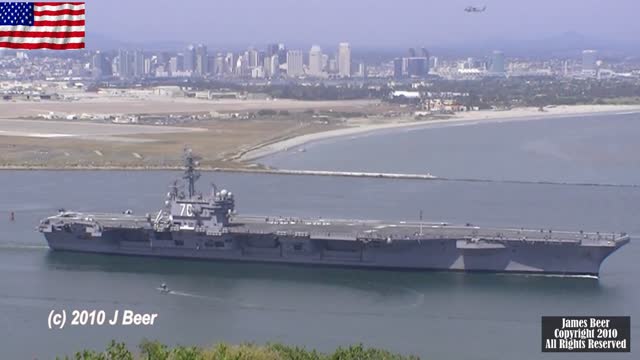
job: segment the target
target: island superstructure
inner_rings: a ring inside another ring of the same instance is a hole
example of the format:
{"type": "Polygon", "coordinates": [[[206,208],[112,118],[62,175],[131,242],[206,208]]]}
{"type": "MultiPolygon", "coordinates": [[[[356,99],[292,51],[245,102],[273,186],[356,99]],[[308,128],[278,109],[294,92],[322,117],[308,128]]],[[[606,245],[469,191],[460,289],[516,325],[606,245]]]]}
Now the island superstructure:
{"type": "Polygon", "coordinates": [[[187,151],[184,158],[185,166],[184,177],[186,188],[183,192],[175,181],[166,196],[164,207],[156,213],[139,216],[127,211],[123,213],[84,213],[61,210],[58,214],[42,220],[38,228],[44,235],[52,250],[125,255],[198,259],[202,260],[260,262],[390,269],[504,272],[599,276],[601,262],[631,240],[626,233],[604,233],[531,230],[520,228],[482,228],[469,224],[458,226],[445,223],[434,223],[419,221],[401,221],[397,222],[369,220],[284,218],[276,216],[249,217],[236,215],[234,194],[226,190],[219,190],[213,183],[208,194],[198,193],[195,185],[201,174],[197,171],[198,157],[187,151]]]}

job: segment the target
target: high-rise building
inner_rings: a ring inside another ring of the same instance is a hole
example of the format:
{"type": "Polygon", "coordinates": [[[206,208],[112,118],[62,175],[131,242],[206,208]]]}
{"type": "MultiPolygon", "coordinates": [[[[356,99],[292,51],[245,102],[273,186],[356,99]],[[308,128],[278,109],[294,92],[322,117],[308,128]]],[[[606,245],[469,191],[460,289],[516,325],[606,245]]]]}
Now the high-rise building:
{"type": "Polygon", "coordinates": [[[281,43],[279,44],[278,45],[278,53],[279,63],[282,64],[286,63],[287,59],[287,49],[285,45],[286,44],[281,43]]]}
{"type": "Polygon", "coordinates": [[[100,78],[112,75],[111,74],[111,66],[104,53],[100,51],[96,51],[96,52],[92,58],[92,73],[95,78],[100,78]]]}
{"type": "Polygon", "coordinates": [[[208,60],[207,49],[205,45],[199,44],[195,50],[195,66],[194,71],[196,75],[203,76],[207,75],[208,71],[208,60]]]}
{"type": "Polygon", "coordinates": [[[406,69],[407,75],[410,77],[418,77],[418,78],[426,76],[428,73],[428,62],[427,58],[423,57],[411,57],[407,58],[406,69]]]}
{"type": "Polygon", "coordinates": [[[598,54],[596,50],[584,50],[582,53],[582,70],[583,74],[588,75],[596,75],[597,71],[597,58],[598,54]]]}
{"type": "Polygon", "coordinates": [[[123,79],[128,79],[132,75],[131,66],[131,57],[129,53],[126,49],[120,49],[118,52],[118,76],[123,79]]]}
{"type": "Polygon", "coordinates": [[[272,70],[271,57],[267,57],[264,61],[263,66],[262,65],[264,76],[268,78],[271,77],[272,70]]]}
{"type": "Polygon", "coordinates": [[[216,62],[216,56],[212,55],[208,55],[207,58],[207,74],[215,74],[216,62]]]}
{"type": "Polygon", "coordinates": [[[235,72],[235,67],[236,63],[234,60],[234,54],[230,52],[228,53],[227,53],[224,60],[225,64],[225,73],[232,74],[235,72]]]}
{"type": "Polygon", "coordinates": [[[248,63],[250,68],[255,68],[259,66],[258,50],[251,48],[247,50],[247,55],[248,63]]]}
{"type": "Polygon", "coordinates": [[[269,58],[274,55],[278,54],[278,48],[279,50],[278,44],[269,44],[266,46],[265,57],[268,58],[269,58]]]}
{"type": "Polygon", "coordinates": [[[328,62],[328,72],[334,74],[338,72],[338,63],[336,58],[330,58],[328,62]]]}
{"type": "Polygon", "coordinates": [[[212,73],[217,76],[220,76],[226,73],[225,65],[225,60],[222,54],[218,53],[215,58],[214,68],[213,69],[212,73]]]}
{"type": "Polygon", "coordinates": [[[345,42],[339,44],[338,53],[338,72],[341,77],[351,77],[351,48],[350,44],[345,42]]]}
{"type": "Polygon", "coordinates": [[[329,59],[330,59],[328,55],[326,54],[322,54],[322,68],[324,69],[328,69],[329,65],[329,59]]]}
{"type": "Polygon", "coordinates": [[[287,53],[287,75],[291,77],[295,77],[303,75],[304,73],[303,52],[299,50],[289,50],[287,53]]]}
{"type": "Polygon", "coordinates": [[[133,64],[133,76],[137,78],[143,77],[145,74],[144,67],[144,63],[145,59],[144,54],[141,50],[137,50],[133,52],[132,66],[133,64]]]}
{"type": "Polygon", "coordinates": [[[196,58],[196,50],[194,45],[189,45],[186,50],[184,54],[184,71],[188,72],[192,72],[195,70],[196,58]]]}
{"type": "Polygon", "coordinates": [[[430,69],[437,69],[438,67],[439,58],[434,56],[429,58],[430,61],[429,62],[430,69]]]}
{"type": "Polygon", "coordinates": [[[316,45],[313,45],[309,53],[309,75],[318,77],[322,75],[323,71],[323,55],[320,47],[316,45]]]}
{"type": "Polygon", "coordinates": [[[358,76],[364,79],[366,79],[368,74],[367,73],[367,69],[366,64],[362,63],[358,64],[358,76]]]}
{"type": "Polygon", "coordinates": [[[278,54],[274,54],[271,56],[266,58],[265,61],[265,68],[269,67],[268,68],[268,71],[265,71],[265,76],[270,78],[274,78],[278,76],[280,71],[280,64],[278,54]]]}
{"type": "Polygon", "coordinates": [[[415,57],[417,56],[416,52],[414,48],[409,48],[408,51],[408,57],[415,57]]]}
{"type": "Polygon", "coordinates": [[[238,56],[235,67],[235,74],[240,76],[244,76],[251,75],[248,64],[248,60],[243,54],[242,56],[238,56]]]}
{"type": "Polygon", "coordinates": [[[422,49],[421,47],[421,55],[424,59],[425,57],[426,63],[425,61],[426,66],[424,70],[424,75],[427,76],[428,76],[429,73],[431,68],[430,58],[430,54],[428,50],[427,49],[423,47],[422,49]]]}
{"type": "Polygon", "coordinates": [[[171,76],[177,76],[175,75],[179,72],[178,65],[178,58],[176,55],[175,57],[171,57],[169,61],[169,72],[171,76]]]}
{"type": "Polygon", "coordinates": [[[504,53],[501,51],[496,51],[498,50],[492,52],[492,58],[490,68],[490,73],[497,74],[504,74],[505,72],[505,64],[504,53]]]}
{"type": "Polygon", "coordinates": [[[185,61],[184,55],[183,53],[179,53],[176,55],[177,67],[176,65],[176,70],[181,72],[185,71],[185,66],[184,59],[185,61]]]}
{"type": "Polygon", "coordinates": [[[395,58],[393,62],[393,75],[395,79],[401,79],[403,76],[403,59],[401,58],[395,58]]]}
{"type": "Polygon", "coordinates": [[[144,75],[150,75],[154,66],[154,63],[152,62],[152,58],[145,58],[144,61],[144,75]]]}

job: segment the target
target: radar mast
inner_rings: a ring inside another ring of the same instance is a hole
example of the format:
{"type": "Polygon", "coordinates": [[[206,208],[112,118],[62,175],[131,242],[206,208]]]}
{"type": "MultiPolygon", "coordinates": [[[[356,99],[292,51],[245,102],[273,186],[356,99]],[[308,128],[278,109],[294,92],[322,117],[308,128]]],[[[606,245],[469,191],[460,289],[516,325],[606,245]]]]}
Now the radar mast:
{"type": "Polygon", "coordinates": [[[195,182],[199,179],[201,174],[197,169],[199,162],[201,158],[193,154],[191,148],[185,148],[184,153],[184,163],[185,171],[184,169],[183,179],[187,180],[188,184],[188,193],[190,198],[195,196],[195,182]]]}

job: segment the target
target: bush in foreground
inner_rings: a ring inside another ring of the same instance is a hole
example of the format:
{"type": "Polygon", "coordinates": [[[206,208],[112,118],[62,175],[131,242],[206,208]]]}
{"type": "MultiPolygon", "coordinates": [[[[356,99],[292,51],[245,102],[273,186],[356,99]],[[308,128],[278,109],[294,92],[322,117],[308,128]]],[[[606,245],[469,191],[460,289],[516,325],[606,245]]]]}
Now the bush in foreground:
{"type": "Polygon", "coordinates": [[[66,360],[194,360],[418,360],[418,357],[412,356],[407,357],[384,350],[372,348],[366,348],[361,345],[354,345],[347,347],[340,347],[332,353],[326,354],[311,350],[279,344],[269,344],[262,346],[252,344],[230,345],[222,343],[210,348],[179,346],[172,348],[157,341],[149,341],[145,340],[139,346],[139,355],[134,355],[124,343],[111,342],[103,352],[88,350],[79,351],[71,358],[65,356],[66,360]]]}

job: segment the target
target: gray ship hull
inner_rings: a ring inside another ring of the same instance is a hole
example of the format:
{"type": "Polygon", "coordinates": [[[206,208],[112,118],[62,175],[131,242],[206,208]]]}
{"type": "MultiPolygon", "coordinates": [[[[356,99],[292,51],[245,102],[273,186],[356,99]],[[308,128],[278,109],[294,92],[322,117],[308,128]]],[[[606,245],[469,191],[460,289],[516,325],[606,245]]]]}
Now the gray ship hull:
{"type": "Polygon", "coordinates": [[[558,239],[547,235],[532,236],[543,231],[503,230],[488,229],[480,232],[478,228],[424,225],[420,224],[420,230],[415,232],[417,224],[369,222],[363,223],[341,220],[319,224],[286,224],[257,220],[245,222],[224,233],[209,234],[192,229],[161,233],[141,224],[137,219],[137,225],[122,229],[124,221],[120,220],[117,228],[104,228],[98,233],[88,224],[75,222],[70,226],[56,230],[52,228],[43,231],[52,250],[110,254],[192,259],[216,261],[234,261],[404,270],[495,272],[598,276],[601,264],[604,259],[629,240],[627,235],[613,236],[608,239],[599,234],[567,233],[558,239]],[[395,235],[387,237],[385,229],[395,235]],[[374,228],[376,235],[371,235],[374,228]]]}
{"type": "Polygon", "coordinates": [[[339,219],[333,220],[272,217],[238,217],[235,211],[235,199],[232,193],[224,189],[220,191],[212,184],[210,194],[196,193],[195,182],[199,177],[197,157],[186,149],[183,178],[186,182],[187,193],[180,191],[176,180],[167,194],[164,207],[154,216],[135,216],[129,211],[119,214],[88,214],[61,210],[59,214],[42,220],[38,229],[44,234],[51,249],[56,250],[110,254],[197,259],[201,260],[259,262],[385,269],[504,272],[598,276],[601,264],[605,258],[629,241],[627,233],[609,234],[539,230],[481,228],[467,224],[463,226],[451,226],[445,223],[393,222],[339,219]]]}

